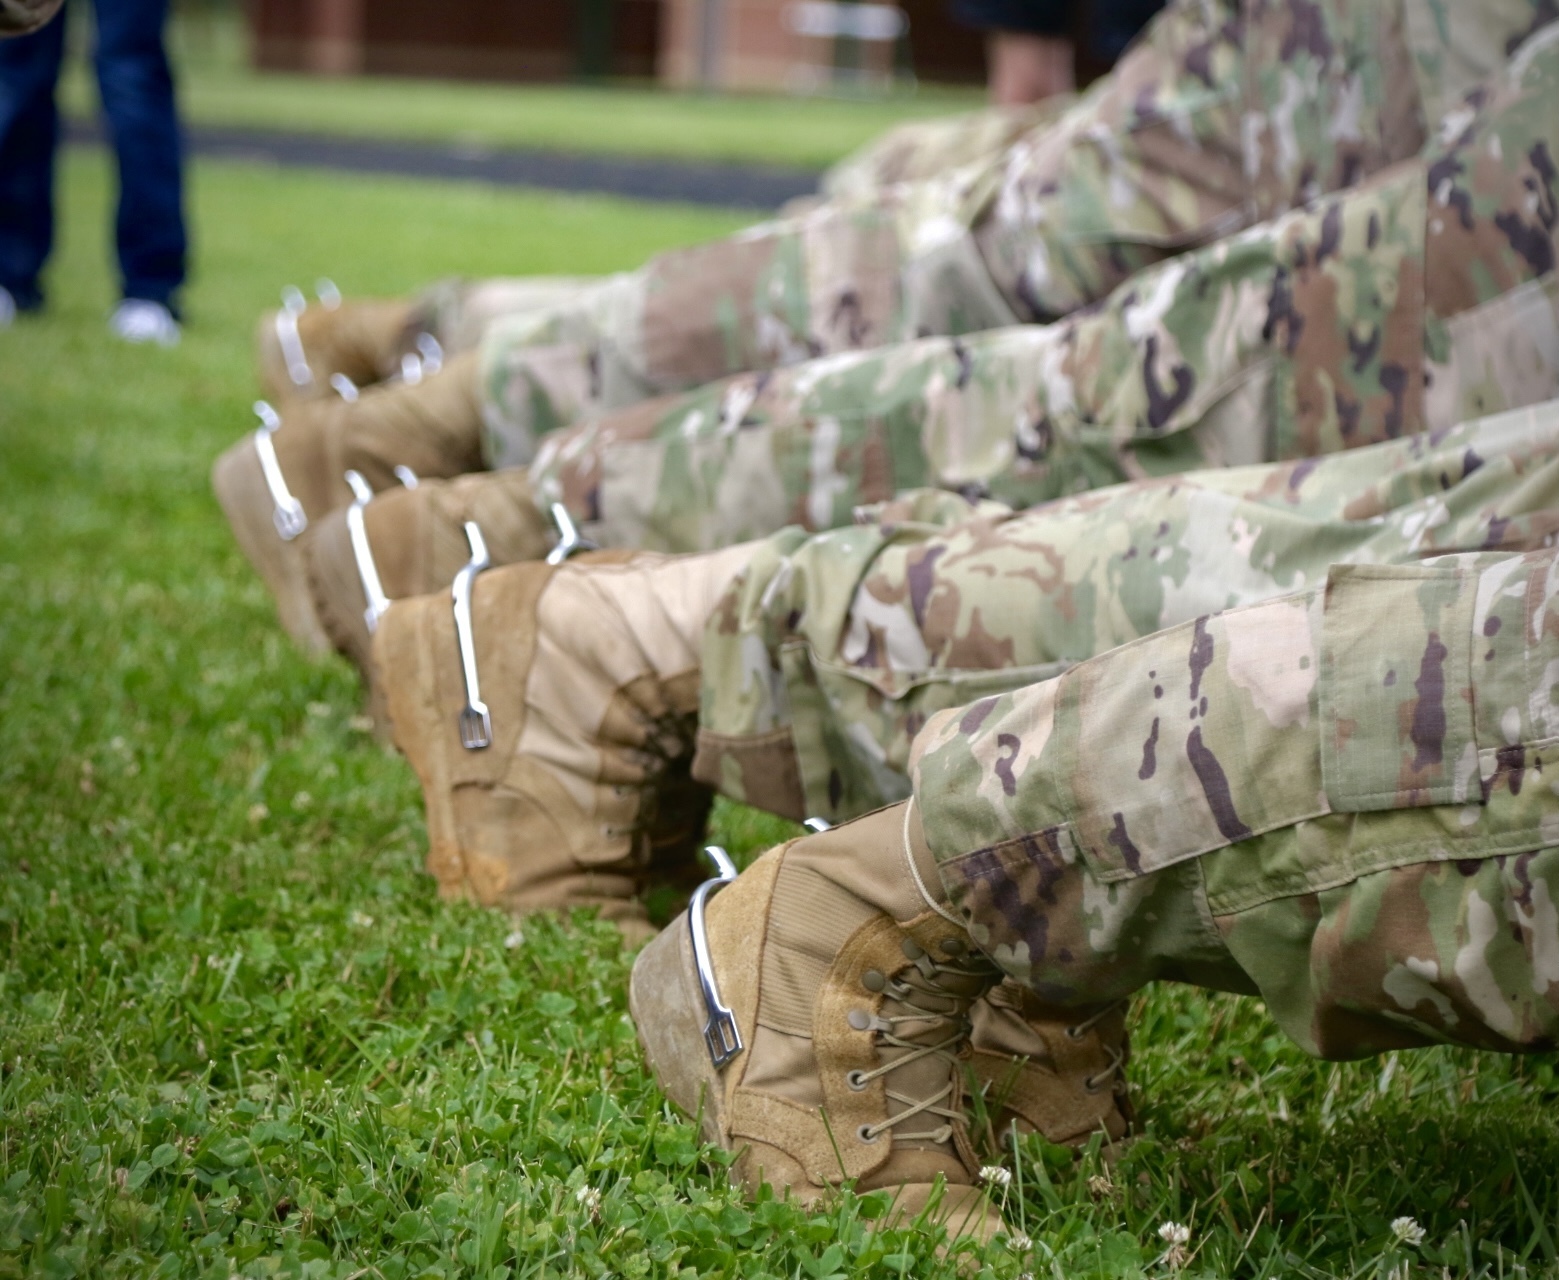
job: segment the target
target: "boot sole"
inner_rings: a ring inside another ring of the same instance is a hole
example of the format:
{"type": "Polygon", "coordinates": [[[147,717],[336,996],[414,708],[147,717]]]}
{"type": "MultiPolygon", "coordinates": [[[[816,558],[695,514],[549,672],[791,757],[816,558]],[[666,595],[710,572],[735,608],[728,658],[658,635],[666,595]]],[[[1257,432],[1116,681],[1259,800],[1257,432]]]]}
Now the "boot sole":
{"type": "Polygon", "coordinates": [[[277,534],[272,517],[274,506],[252,439],[248,436],[224,452],[212,466],[211,484],[241,550],[271,591],[282,626],[300,647],[312,654],[328,654],[333,648],[315,611],[306,578],[302,547],[297,539],[287,543],[277,534]]]}
{"type": "Polygon", "coordinates": [[[642,950],[634,965],[629,983],[629,1008],[646,1061],[665,1095],[682,1113],[699,1120],[703,1141],[725,1147],[724,1081],[710,1061],[704,1039],[702,998],[685,914],[681,915],[642,950]]]}

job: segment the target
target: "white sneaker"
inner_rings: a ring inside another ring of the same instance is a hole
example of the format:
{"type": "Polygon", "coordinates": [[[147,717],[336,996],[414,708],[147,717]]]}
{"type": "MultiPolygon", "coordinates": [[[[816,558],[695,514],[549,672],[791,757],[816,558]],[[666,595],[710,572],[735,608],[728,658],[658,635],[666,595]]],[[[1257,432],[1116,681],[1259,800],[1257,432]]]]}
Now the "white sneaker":
{"type": "Polygon", "coordinates": [[[17,309],[13,295],[4,287],[0,285],[0,330],[8,328],[13,324],[17,313],[17,309]]]}
{"type": "Polygon", "coordinates": [[[181,337],[180,325],[166,306],[149,300],[128,298],[119,304],[109,319],[109,329],[115,336],[129,343],[141,344],[154,342],[164,347],[170,348],[178,345],[181,337]]]}

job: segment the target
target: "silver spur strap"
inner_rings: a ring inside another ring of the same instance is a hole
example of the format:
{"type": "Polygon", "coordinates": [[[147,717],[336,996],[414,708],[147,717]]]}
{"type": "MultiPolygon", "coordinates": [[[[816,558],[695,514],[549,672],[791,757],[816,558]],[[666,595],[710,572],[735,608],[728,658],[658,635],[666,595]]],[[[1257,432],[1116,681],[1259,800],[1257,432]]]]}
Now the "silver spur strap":
{"type": "Polygon", "coordinates": [[[444,359],[444,353],[441,343],[430,333],[424,332],[417,335],[415,344],[422,361],[422,370],[425,375],[432,375],[441,369],[444,359]]]}
{"type": "Polygon", "coordinates": [[[481,698],[473,632],[471,601],[474,582],[477,575],[489,566],[490,558],[480,529],[476,523],[467,520],[464,529],[471,552],[471,559],[457,574],[452,587],[454,621],[467,698],[466,704],[460,713],[458,723],[461,745],[468,750],[484,750],[492,744],[491,719],[488,708],[481,698]]]}
{"type": "Polygon", "coordinates": [[[279,536],[285,541],[292,541],[308,527],[308,521],[304,509],[288,488],[275,451],[272,437],[282,424],[273,407],[263,400],[255,402],[254,409],[262,424],[253,435],[254,446],[261,466],[263,476],[273,502],[273,523],[279,536]]]}
{"type": "Polygon", "coordinates": [[[327,277],[321,277],[316,282],[316,294],[323,307],[328,310],[336,310],[341,306],[343,299],[341,291],[335,282],[327,277]]]}
{"type": "Polygon", "coordinates": [[[343,373],[337,372],[330,376],[329,383],[341,399],[349,403],[356,402],[359,398],[359,390],[354,382],[343,373]]]}
{"type": "Polygon", "coordinates": [[[545,558],[547,564],[555,566],[561,564],[574,555],[584,552],[599,549],[597,545],[581,535],[564,505],[560,502],[553,502],[550,506],[550,514],[559,535],[558,541],[545,558]]]}
{"type": "Polygon", "coordinates": [[[303,295],[295,286],[289,286],[282,291],[283,307],[275,317],[275,331],[290,379],[297,388],[311,387],[314,381],[299,331],[298,320],[308,305],[303,295]]]}
{"type": "Polygon", "coordinates": [[[355,561],[367,605],[362,616],[370,635],[376,631],[378,621],[389,608],[390,602],[384,592],[374,559],[366,529],[364,509],[373,496],[372,490],[362,475],[356,470],[346,470],[345,479],[354,494],[354,500],[346,512],[346,520],[355,561]]]}
{"type": "Polygon", "coordinates": [[[738,871],[726,851],[721,846],[709,845],[703,851],[713,864],[717,875],[701,884],[693,893],[687,911],[693,954],[707,1016],[704,1032],[705,1043],[714,1067],[723,1067],[742,1051],[743,1043],[733,1013],[721,999],[709,951],[705,919],[706,901],[713,893],[736,878],[738,871]]]}
{"type": "Polygon", "coordinates": [[[419,484],[419,478],[411,468],[402,464],[397,464],[393,469],[393,473],[405,489],[416,489],[419,484]]]}

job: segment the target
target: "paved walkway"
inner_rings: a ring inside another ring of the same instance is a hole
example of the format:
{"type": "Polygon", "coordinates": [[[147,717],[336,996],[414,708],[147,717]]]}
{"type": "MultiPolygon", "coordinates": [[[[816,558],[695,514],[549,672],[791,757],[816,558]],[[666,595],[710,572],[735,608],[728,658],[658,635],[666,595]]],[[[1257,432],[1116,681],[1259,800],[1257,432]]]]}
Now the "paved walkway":
{"type": "MultiPolygon", "coordinates": [[[[712,163],[459,146],[296,133],[236,127],[192,125],[185,132],[193,155],[297,167],[448,180],[463,180],[573,192],[598,193],[638,199],[769,210],[794,197],[815,192],[818,174],[808,170],[712,163]]],[[[66,126],[66,139],[75,143],[100,143],[103,137],[100,125],[73,121],[66,126]]]]}

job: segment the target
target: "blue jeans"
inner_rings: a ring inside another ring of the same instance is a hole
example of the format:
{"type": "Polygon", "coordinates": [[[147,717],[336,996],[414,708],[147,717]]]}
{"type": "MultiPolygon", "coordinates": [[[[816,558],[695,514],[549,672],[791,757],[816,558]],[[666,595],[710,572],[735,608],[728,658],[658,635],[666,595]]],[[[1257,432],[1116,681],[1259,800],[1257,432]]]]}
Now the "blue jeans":
{"type": "MultiPolygon", "coordinates": [[[[175,110],[172,78],[162,40],[169,0],[95,0],[97,40],[94,62],[108,131],[118,160],[120,194],[115,230],[123,297],[152,300],[170,306],[185,277],[187,245],[182,206],[182,144],[175,110]]],[[[39,277],[53,244],[53,170],[60,130],[55,91],[65,46],[64,13],[38,32],[16,40],[0,41],[0,282],[25,310],[42,303],[39,277]]]]}

